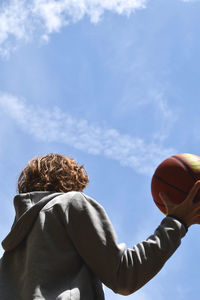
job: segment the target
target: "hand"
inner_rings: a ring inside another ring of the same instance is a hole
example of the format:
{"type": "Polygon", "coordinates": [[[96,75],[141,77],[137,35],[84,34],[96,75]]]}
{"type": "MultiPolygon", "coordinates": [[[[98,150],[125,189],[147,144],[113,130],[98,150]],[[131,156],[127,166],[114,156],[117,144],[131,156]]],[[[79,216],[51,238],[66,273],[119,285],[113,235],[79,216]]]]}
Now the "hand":
{"type": "Polygon", "coordinates": [[[197,181],[196,181],[185,200],[181,203],[177,205],[173,203],[165,193],[159,193],[159,195],[165,206],[167,213],[167,215],[173,215],[178,217],[184,221],[188,227],[194,224],[200,224],[200,201],[196,202],[194,202],[195,197],[198,193],[200,189],[200,180],[199,180],[197,181]]]}

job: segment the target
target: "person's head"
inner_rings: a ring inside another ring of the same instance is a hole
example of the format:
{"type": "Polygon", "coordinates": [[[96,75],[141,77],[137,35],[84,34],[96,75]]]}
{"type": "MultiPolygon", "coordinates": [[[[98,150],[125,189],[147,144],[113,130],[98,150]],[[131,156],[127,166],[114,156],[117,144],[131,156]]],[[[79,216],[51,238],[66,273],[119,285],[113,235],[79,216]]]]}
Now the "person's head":
{"type": "Polygon", "coordinates": [[[47,155],[42,156],[31,159],[28,163],[24,168],[21,173],[18,180],[18,193],[25,193],[35,191],[53,191],[60,192],[77,191],[81,191],[88,185],[89,179],[83,165],[79,166],[73,158],[51,153],[47,155]]]}

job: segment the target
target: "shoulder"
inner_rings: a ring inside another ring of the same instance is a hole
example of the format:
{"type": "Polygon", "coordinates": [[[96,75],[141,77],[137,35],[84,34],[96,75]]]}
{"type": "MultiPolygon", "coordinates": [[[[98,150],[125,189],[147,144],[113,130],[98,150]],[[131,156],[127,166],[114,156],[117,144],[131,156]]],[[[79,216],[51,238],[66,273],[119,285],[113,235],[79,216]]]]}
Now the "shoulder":
{"type": "Polygon", "coordinates": [[[63,194],[63,197],[61,205],[66,208],[70,208],[83,211],[92,210],[96,210],[101,211],[105,209],[95,200],[95,199],[88,195],[82,192],[67,192],[69,193],[63,194]]]}
{"type": "Polygon", "coordinates": [[[55,208],[59,208],[64,211],[71,209],[81,210],[94,209],[100,210],[104,210],[102,206],[95,200],[93,198],[82,192],[74,191],[70,191],[72,192],[62,193],[58,195],[47,204],[43,209],[43,210],[47,210],[54,207],[55,208]]]}
{"type": "Polygon", "coordinates": [[[72,191],[73,192],[63,193],[58,195],[46,206],[44,210],[47,211],[47,209],[50,213],[58,216],[66,222],[68,226],[68,229],[70,229],[70,226],[76,226],[73,224],[81,224],[85,227],[86,225],[90,227],[90,226],[95,227],[101,226],[98,224],[104,223],[104,225],[109,223],[109,219],[103,207],[95,200],[91,197],[82,192],[72,191]]]}

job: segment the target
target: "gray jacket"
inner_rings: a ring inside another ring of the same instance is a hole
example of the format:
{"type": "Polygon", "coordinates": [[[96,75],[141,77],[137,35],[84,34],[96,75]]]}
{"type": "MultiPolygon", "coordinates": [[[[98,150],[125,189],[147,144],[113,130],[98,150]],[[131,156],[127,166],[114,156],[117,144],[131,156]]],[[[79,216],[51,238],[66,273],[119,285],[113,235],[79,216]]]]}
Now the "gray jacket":
{"type": "Polygon", "coordinates": [[[178,221],[170,217],[164,218],[161,224],[151,236],[145,241],[136,245],[133,249],[126,249],[125,244],[118,244],[115,232],[104,209],[95,200],[80,192],[57,193],[47,192],[33,192],[25,194],[19,194],[14,199],[16,215],[11,231],[2,243],[5,252],[0,262],[0,299],[7,300],[104,300],[104,295],[101,281],[116,293],[128,295],[140,288],[158,272],[180,244],[182,238],[186,233],[183,225],[178,221]]]}

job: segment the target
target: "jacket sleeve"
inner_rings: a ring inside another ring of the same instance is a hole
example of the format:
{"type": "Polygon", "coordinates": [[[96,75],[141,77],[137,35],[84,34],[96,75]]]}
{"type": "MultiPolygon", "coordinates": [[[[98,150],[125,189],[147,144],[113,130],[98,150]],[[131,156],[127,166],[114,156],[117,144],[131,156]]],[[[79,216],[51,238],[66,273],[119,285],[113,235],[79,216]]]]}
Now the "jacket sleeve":
{"type": "Polygon", "coordinates": [[[178,221],[170,217],[165,217],[154,233],[146,240],[136,245],[131,249],[126,249],[125,244],[117,244],[117,238],[112,225],[104,209],[95,201],[82,193],[77,192],[73,197],[63,213],[68,234],[72,241],[76,249],[85,262],[101,281],[115,292],[124,295],[129,295],[141,287],[157,274],[168,259],[174,252],[181,243],[181,239],[186,233],[184,226],[178,221]]]}

